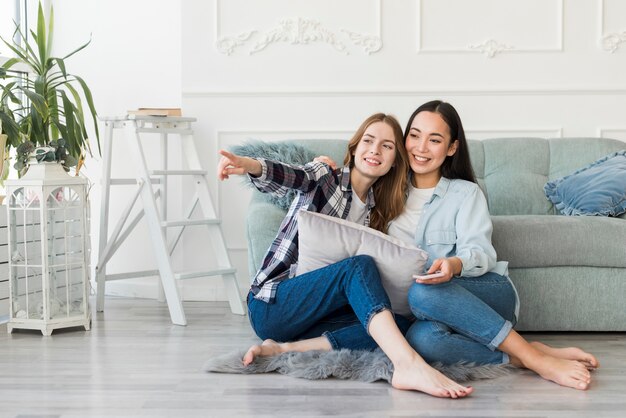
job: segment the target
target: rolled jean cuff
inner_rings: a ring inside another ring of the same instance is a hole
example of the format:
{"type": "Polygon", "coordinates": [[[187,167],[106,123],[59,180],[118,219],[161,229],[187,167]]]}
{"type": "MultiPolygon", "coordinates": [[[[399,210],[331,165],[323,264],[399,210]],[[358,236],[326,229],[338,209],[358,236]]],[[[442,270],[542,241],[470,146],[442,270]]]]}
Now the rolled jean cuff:
{"type": "Polygon", "coordinates": [[[510,358],[508,354],[503,352],[502,353],[502,363],[500,364],[509,364],[510,362],[510,358]]]}
{"type": "Polygon", "coordinates": [[[367,316],[365,324],[364,324],[367,334],[370,335],[369,330],[369,325],[372,318],[377,314],[385,310],[389,310],[391,313],[391,306],[387,304],[380,304],[372,307],[367,316]]]}
{"type": "Polygon", "coordinates": [[[509,334],[513,327],[512,323],[507,320],[502,327],[498,333],[491,341],[488,345],[488,347],[491,351],[495,351],[502,343],[509,334]]]}
{"type": "Polygon", "coordinates": [[[329,331],[324,331],[326,332],[323,332],[322,336],[326,337],[330,344],[332,348],[332,350],[336,350],[340,349],[340,348],[337,341],[333,335],[333,333],[329,331]]]}

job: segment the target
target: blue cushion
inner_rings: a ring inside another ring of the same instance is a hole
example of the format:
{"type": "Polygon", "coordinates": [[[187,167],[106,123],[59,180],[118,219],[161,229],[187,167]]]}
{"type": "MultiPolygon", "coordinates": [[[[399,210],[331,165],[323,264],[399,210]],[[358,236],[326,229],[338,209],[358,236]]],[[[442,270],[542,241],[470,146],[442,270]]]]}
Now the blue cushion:
{"type": "Polygon", "coordinates": [[[608,155],[564,177],[545,183],[544,191],[549,200],[553,202],[558,210],[565,215],[590,215],[617,216],[626,211],[626,149],[608,155]]]}

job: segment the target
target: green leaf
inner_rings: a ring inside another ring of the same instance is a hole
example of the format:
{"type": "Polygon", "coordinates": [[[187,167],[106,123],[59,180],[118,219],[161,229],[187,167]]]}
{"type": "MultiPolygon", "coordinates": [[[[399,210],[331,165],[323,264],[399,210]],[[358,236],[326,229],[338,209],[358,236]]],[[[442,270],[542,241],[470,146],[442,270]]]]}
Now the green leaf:
{"type": "Polygon", "coordinates": [[[12,145],[18,143],[19,139],[19,127],[13,118],[8,114],[4,111],[0,111],[0,119],[2,122],[2,128],[4,132],[8,135],[7,144],[12,145]]]}
{"type": "Polygon", "coordinates": [[[18,146],[16,150],[16,153],[21,154],[28,154],[32,152],[35,148],[35,146],[33,142],[29,141],[25,141],[18,146]]]}
{"type": "Polygon", "coordinates": [[[48,58],[48,53],[46,39],[46,30],[45,19],[42,6],[40,1],[38,8],[37,29],[37,34],[35,38],[37,44],[40,62],[44,65],[48,58]]]}
{"type": "Polygon", "coordinates": [[[78,164],[78,160],[74,157],[71,155],[69,154],[65,156],[65,166],[69,167],[73,167],[77,165],[78,164]]]}
{"type": "Polygon", "coordinates": [[[83,49],[88,46],[91,42],[91,36],[90,34],[90,39],[84,44],[76,49],[65,56],[63,58],[64,60],[70,57],[83,49]]]}
{"type": "Polygon", "coordinates": [[[51,3],[50,5],[49,24],[48,29],[48,33],[47,31],[48,37],[47,45],[46,49],[49,55],[52,51],[53,40],[54,28],[53,21],[54,23],[54,13],[53,6],[51,3]]]}
{"type": "Polygon", "coordinates": [[[23,61],[19,59],[14,57],[9,59],[2,65],[3,71],[5,71],[5,76],[6,74],[6,70],[10,69],[12,66],[23,61]]]}
{"type": "Polygon", "coordinates": [[[65,113],[65,121],[67,129],[67,135],[64,136],[67,142],[67,146],[69,153],[76,156],[80,154],[81,150],[82,138],[76,134],[75,126],[74,111],[74,107],[65,93],[66,92],[61,91],[61,95],[63,102],[63,106],[65,113]]]}
{"type": "Polygon", "coordinates": [[[94,106],[91,92],[89,88],[82,78],[77,76],[74,76],[81,85],[91,113],[95,130],[99,154],[101,155],[101,149],[99,136],[99,132],[97,120],[97,113],[94,106]]]}
{"type": "Polygon", "coordinates": [[[59,67],[63,76],[66,80],[67,77],[67,74],[65,64],[63,59],[59,58],[52,58],[52,60],[54,60],[59,67]]]}
{"type": "Polygon", "coordinates": [[[24,93],[30,100],[35,109],[40,115],[44,115],[44,118],[47,118],[48,114],[48,109],[46,101],[42,95],[30,90],[22,88],[21,89],[24,93]]]}

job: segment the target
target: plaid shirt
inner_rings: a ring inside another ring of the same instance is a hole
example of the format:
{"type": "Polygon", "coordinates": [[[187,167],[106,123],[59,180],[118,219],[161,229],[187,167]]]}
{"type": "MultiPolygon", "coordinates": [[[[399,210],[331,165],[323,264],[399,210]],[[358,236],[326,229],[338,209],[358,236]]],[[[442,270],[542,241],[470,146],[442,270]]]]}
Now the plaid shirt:
{"type": "MultiPolygon", "coordinates": [[[[346,219],[349,213],[352,197],[349,166],[333,172],[326,164],[315,162],[300,166],[295,166],[263,159],[256,159],[262,164],[262,174],[258,177],[249,176],[254,186],[261,192],[272,193],[280,196],[284,195],[291,189],[299,192],[292,203],[286,216],[282,221],[279,231],[263,261],[260,269],[254,278],[251,291],[257,299],[270,303],[274,301],[276,290],[281,281],[294,277],[298,259],[298,235],[297,214],[301,209],[346,219]]],[[[367,213],[364,225],[369,226],[370,212],[375,203],[372,189],[370,188],[366,201],[367,213]]]]}

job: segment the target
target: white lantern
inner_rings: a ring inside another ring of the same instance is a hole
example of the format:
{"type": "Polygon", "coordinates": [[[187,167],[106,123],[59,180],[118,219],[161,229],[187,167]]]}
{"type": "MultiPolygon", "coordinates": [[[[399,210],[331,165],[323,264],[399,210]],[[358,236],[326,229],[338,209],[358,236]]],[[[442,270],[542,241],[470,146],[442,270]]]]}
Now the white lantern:
{"type": "Polygon", "coordinates": [[[16,328],[40,330],[47,337],[54,329],[79,326],[90,329],[91,314],[89,307],[89,247],[87,183],[84,178],[69,176],[59,163],[31,164],[25,176],[20,179],[6,182],[8,201],[9,258],[10,318],[7,329],[10,334],[16,328]]]}

